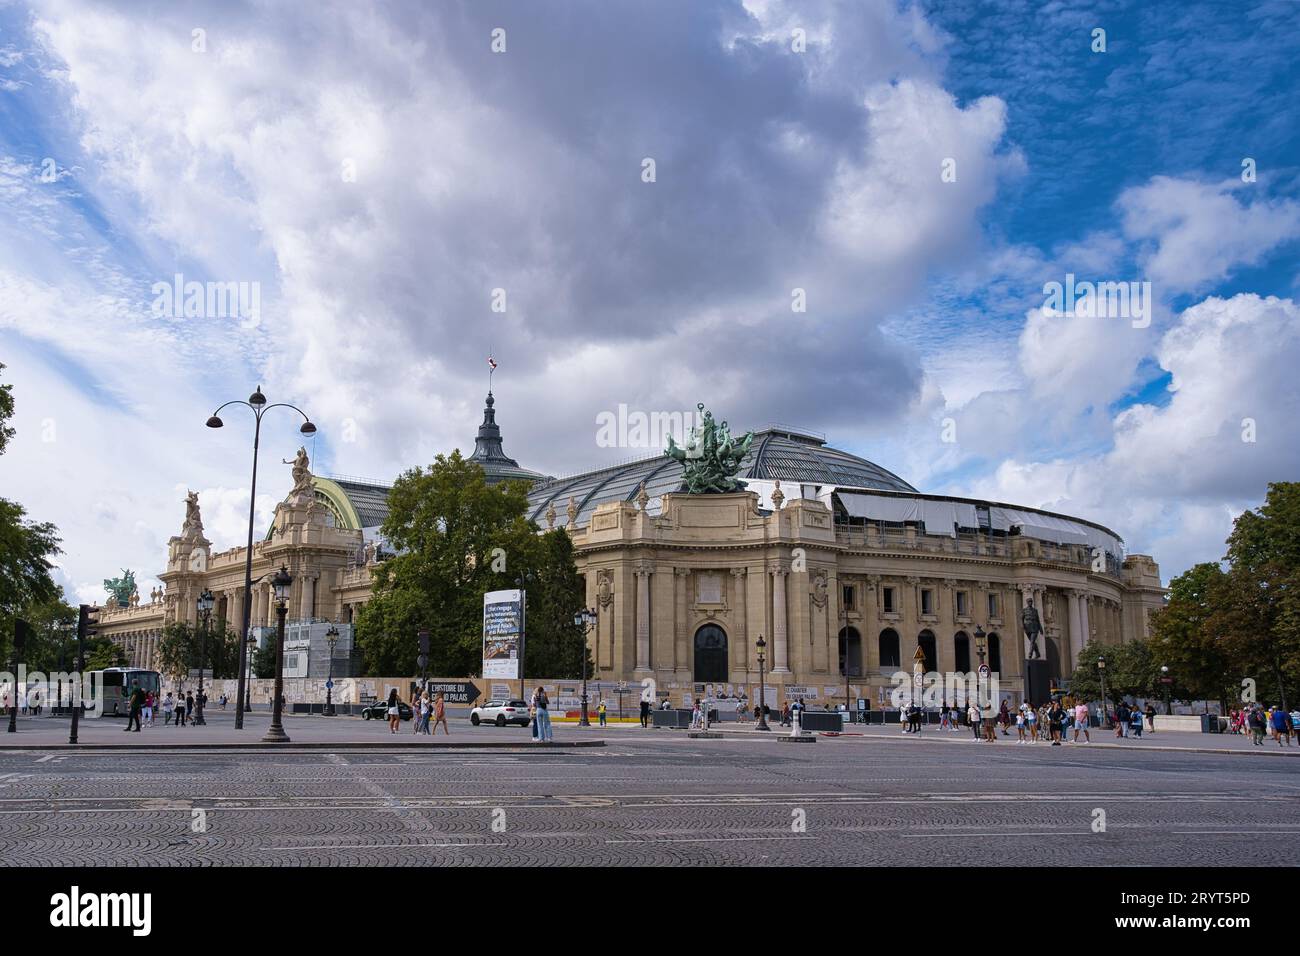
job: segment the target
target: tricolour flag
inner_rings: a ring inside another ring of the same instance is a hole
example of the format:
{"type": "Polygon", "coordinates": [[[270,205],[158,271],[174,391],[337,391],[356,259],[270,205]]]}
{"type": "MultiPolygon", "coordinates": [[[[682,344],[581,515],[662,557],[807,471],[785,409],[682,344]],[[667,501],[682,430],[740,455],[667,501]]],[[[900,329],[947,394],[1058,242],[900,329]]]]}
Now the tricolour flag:
{"type": "Polygon", "coordinates": [[[497,368],[497,364],[492,357],[489,356],[487,360],[490,367],[493,371],[497,368]]]}

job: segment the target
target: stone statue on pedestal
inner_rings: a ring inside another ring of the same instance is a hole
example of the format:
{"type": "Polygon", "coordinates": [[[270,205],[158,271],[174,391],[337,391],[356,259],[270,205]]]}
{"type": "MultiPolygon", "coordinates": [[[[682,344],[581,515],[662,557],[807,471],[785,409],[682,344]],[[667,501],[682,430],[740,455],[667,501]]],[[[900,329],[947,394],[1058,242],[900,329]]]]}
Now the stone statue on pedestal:
{"type": "Polygon", "coordinates": [[[685,447],[679,446],[670,435],[664,454],[683,464],[684,490],[690,494],[728,493],[744,490],[745,483],[735,477],[740,468],[741,462],[751,445],[754,436],[752,431],[739,440],[731,436],[727,422],[716,423],[711,413],[705,410],[703,402],[696,405],[702,415],[702,424],[693,428],[685,447]]]}
{"type": "Polygon", "coordinates": [[[1040,659],[1042,655],[1038,646],[1037,640],[1043,631],[1038,612],[1034,606],[1032,598],[1029,598],[1021,613],[1021,621],[1025,636],[1028,641],[1028,646],[1026,656],[1028,660],[1040,659]]]}
{"type": "Polygon", "coordinates": [[[306,501],[314,501],[315,496],[311,473],[309,467],[309,459],[304,447],[300,447],[293,461],[282,461],[286,464],[292,464],[292,475],[294,484],[289,496],[291,501],[298,503],[306,501]]]}

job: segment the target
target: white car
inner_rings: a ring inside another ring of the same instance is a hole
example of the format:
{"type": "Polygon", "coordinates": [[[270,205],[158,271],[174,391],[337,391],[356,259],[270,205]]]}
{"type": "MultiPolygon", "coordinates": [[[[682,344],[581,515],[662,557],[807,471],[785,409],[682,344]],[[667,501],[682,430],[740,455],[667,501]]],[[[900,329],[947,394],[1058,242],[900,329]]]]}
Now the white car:
{"type": "Polygon", "coordinates": [[[529,706],[524,700],[509,700],[499,699],[489,701],[472,709],[469,718],[472,725],[477,726],[485,722],[492,723],[499,727],[511,724],[527,727],[530,723],[529,706]]]}

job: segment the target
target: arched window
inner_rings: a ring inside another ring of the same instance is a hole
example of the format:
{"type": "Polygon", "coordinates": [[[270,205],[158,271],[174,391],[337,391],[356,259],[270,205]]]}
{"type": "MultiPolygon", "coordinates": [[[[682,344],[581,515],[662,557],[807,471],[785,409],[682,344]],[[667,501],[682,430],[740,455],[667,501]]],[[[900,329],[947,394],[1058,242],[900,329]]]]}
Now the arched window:
{"type": "Polygon", "coordinates": [[[959,631],[954,636],[954,652],[955,670],[960,673],[969,673],[971,669],[971,661],[970,638],[964,631],[959,631]]]}
{"type": "Polygon", "coordinates": [[[695,683],[724,682],[728,679],[728,656],[727,637],[722,628],[714,624],[705,624],[697,630],[694,641],[694,679],[695,683]]]}
{"type": "Polygon", "coordinates": [[[992,673],[1000,673],[1002,668],[1000,649],[1000,640],[999,635],[995,633],[990,633],[987,638],[988,656],[988,665],[992,673]]]}
{"type": "Polygon", "coordinates": [[[937,670],[937,661],[936,638],[932,631],[925,629],[918,636],[918,643],[924,655],[924,668],[927,673],[937,670]]]}
{"type": "Polygon", "coordinates": [[[892,668],[896,669],[900,667],[900,652],[899,635],[891,628],[881,632],[878,639],[879,660],[881,668],[892,668]]]}
{"type": "Polygon", "coordinates": [[[861,656],[862,644],[859,632],[854,627],[846,627],[840,631],[838,641],[839,665],[839,672],[841,676],[845,675],[846,656],[847,657],[848,673],[850,677],[862,675],[862,661],[861,656]]]}

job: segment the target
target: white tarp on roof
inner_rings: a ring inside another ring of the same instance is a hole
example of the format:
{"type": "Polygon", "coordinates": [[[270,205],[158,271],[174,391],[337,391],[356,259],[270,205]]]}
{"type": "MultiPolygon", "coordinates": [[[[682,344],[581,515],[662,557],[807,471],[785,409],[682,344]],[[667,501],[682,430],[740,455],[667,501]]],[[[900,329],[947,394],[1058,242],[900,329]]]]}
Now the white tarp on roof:
{"type": "Polygon", "coordinates": [[[1061,543],[1085,544],[1111,553],[1118,557],[1123,555],[1123,547],[1115,537],[1089,525],[1059,517],[1036,512],[996,506],[989,509],[993,529],[1007,530],[1017,526],[1021,534],[1038,539],[1061,543]]]}
{"type": "MultiPolygon", "coordinates": [[[[835,494],[851,516],[871,520],[894,522],[924,522],[927,533],[954,536],[956,527],[977,528],[979,524],[976,505],[967,502],[896,495],[884,495],[836,490],[835,494]]],[[[1042,540],[1065,544],[1084,544],[1123,557],[1123,546],[1114,536],[1081,522],[1033,511],[990,505],[990,524],[993,529],[1003,531],[1018,528],[1020,534],[1042,540]]]]}
{"type": "Polygon", "coordinates": [[[852,517],[893,522],[923,521],[928,533],[956,536],[956,526],[973,528],[979,526],[975,506],[969,503],[913,497],[837,491],[837,496],[852,517]]]}

